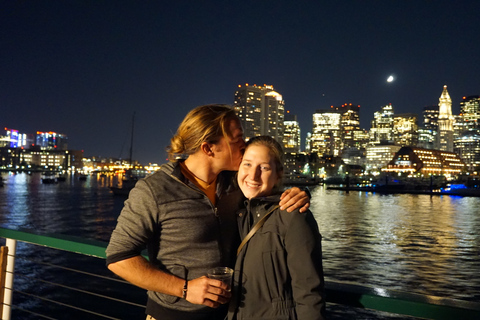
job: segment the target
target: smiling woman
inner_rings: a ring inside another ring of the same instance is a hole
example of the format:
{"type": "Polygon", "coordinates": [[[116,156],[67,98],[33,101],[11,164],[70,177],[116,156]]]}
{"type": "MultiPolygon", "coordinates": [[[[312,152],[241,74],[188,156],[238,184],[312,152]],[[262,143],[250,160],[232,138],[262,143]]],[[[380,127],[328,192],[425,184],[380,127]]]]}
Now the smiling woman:
{"type": "Polygon", "coordinates": [[[275,319],[324,319],[325,304],[321,244],[321,238],[316,221],[310,211],[302,213],[295,211],[289,213],[279,209],[278,204],[280,198],[277,191],[283,173],[282,148],[276,140],[266,135],[250,139],[247,143],[244,156],[237,177],[240,188],[247,199],[245,208],[238,212],[238,227],[243,240],[237,251],[233,296],[229,308],[228,319],[258,319],[262,318],[275,319]]]}
{"type": "Polygon", "coordinates": [[[283,170],[283,154],[282,149],[279,143],[271,137],[263,136],[250,139],[248,143],[248,149],[246,150],[238,172],[238,183],[245,197],[249,199],[257,197],[270,195],[274,190],[278,188],[282,180],[283,170]]]}

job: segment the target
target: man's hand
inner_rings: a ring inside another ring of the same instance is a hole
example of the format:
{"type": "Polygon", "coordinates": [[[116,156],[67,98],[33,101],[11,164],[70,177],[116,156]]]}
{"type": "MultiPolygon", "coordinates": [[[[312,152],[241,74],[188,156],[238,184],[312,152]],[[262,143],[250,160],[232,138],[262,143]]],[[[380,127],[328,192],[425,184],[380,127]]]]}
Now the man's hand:
{"type": "Polygon", "coordinates": [[[287,210],[287,212],[291,212],[298,208],[300,208],[299,212],[303,212],[307,211],[310,205],[310,198],[307,192],[300,190],[297,186],[292,188],[288,189],[282,193],[280,203],[280,210],[287,210]]]}
{"type": "Polygon", "coordinates": [[[223,282],[219,280],[211,279],[205,276],[199,278],[188,281],[186,300],[194,304],[204,305],[209,307],[216,308],[223,304],[227,303],[230,300],[231,294],[228,290],[230,290],[227,285],[223,282]]]}
{"type": "MultiPolygon", "coordinates": [[[[137,256],[109,264],[108,268],[115,273],[131,283],[147,290],[168,294],[173,296],[182,297],[185,280],[160,270],[154,266],[142,256],[137,256]]],[[[214,308],[229,301],[231,296],[230,289],[227,284],[219,280],[211,279],[204,276],[199,278],[188,281],[186,299],[188,301],[195,304],[199,304],[214,308]]]]}

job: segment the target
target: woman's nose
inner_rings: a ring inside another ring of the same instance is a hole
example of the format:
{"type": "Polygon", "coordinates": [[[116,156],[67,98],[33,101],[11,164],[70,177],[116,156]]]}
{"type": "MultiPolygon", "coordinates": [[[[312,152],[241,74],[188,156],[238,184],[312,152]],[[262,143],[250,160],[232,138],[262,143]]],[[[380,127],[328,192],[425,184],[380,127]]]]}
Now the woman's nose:
{"type": "Polygon", "coordinates": [[[256,180],[259,179],[260,175],[261,175],[261,171],[260,168],[256,167],[252,167],[250,170],[249,174],[250,174],[252,178],[256,180]]]}

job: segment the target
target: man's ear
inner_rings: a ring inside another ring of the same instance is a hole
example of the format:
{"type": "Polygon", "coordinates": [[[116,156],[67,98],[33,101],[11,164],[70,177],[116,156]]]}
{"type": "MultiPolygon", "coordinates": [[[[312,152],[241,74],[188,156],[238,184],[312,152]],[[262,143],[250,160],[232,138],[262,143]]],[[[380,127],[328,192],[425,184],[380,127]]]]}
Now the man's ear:
{"type": "Polygon", "coordinates": [[[200,147],[203,152],[208,156],[213,156],[214,154],[210,144],[206,143],[208,142],[203,142],[200,147]]]}

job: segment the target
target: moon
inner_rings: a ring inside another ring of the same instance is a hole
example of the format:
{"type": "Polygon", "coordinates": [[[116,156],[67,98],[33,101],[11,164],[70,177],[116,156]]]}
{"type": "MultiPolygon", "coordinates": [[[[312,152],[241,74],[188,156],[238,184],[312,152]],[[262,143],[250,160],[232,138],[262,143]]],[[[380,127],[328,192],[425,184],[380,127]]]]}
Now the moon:
{"type": "Polygon", "coordinates": [[[393,75],[390,75],[387,80],[387,82],[393,82],[395,78],[394,77],[393,75]]]}

